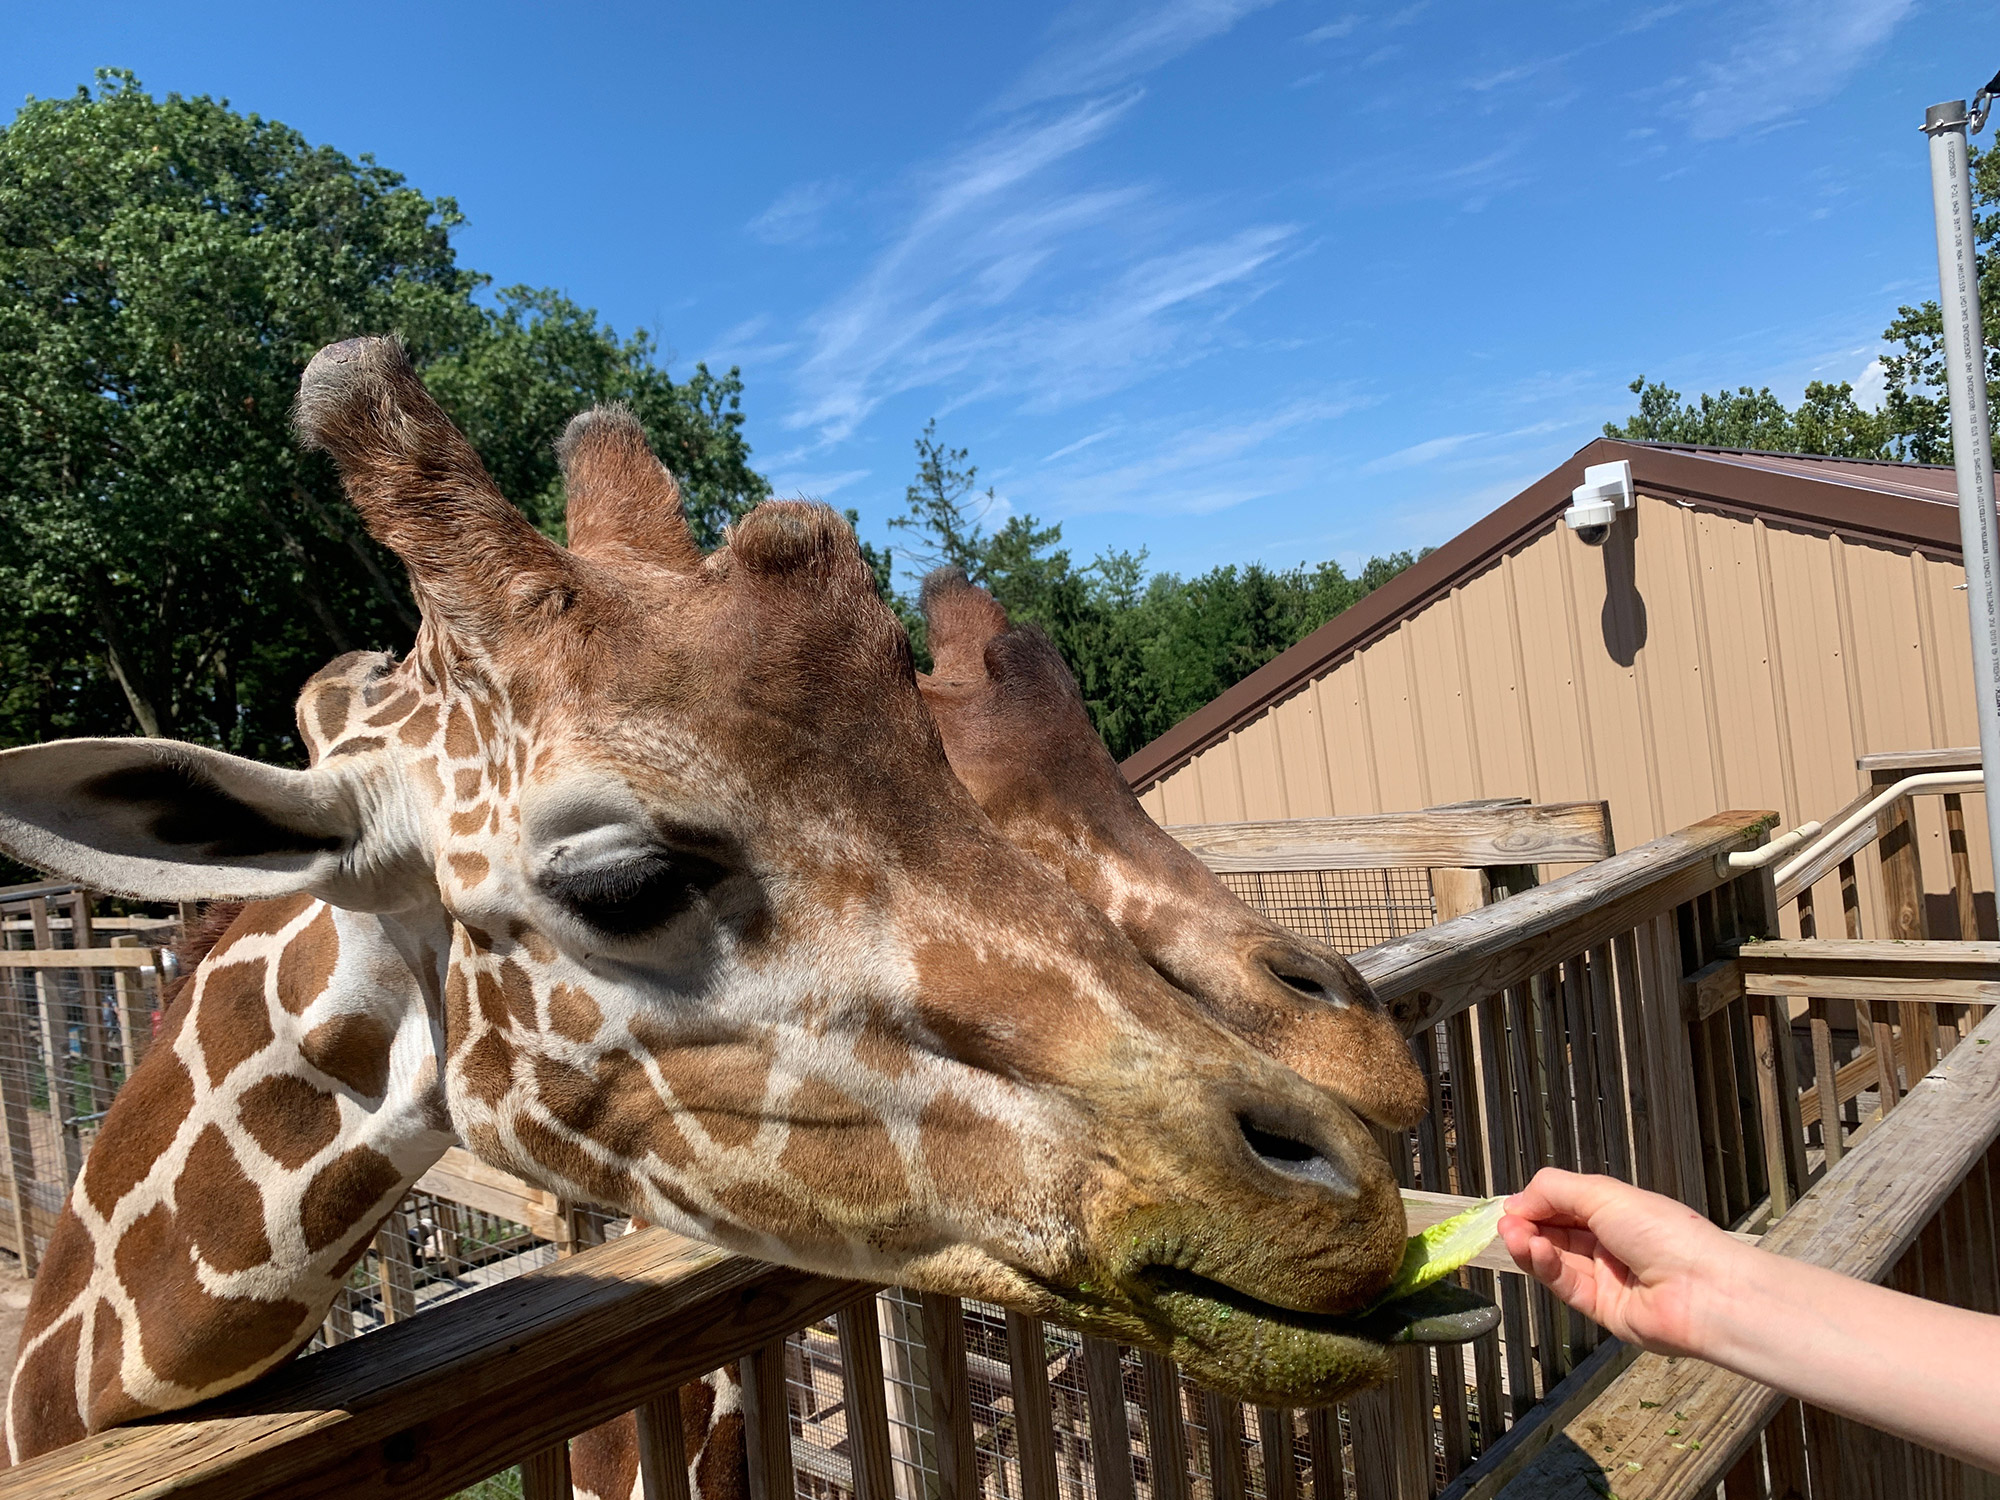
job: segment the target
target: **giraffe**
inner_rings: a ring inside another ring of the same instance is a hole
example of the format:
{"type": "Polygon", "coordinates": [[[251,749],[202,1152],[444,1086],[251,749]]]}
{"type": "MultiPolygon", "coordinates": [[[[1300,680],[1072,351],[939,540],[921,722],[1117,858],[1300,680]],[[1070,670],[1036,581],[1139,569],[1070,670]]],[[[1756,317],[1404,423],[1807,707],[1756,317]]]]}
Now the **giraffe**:
{"type": "MultiPolygon", "coordinates": [[[[1148,816],[1089,720],[1073,676],[1052,644],[1037,628],[1011,626],[1003,607],[955,569],[939,569],[925,580],[920,600],[935,668],[916,680],[942,737],[950,766],[1006,838],[1062,877],[1087,904],[1102,912],[1145,958],[1223,1026],[1337,1094],[1377,1127],[1402,1128],[1414,1124],[1428,1104],[1428,1087],[1402,1035],[1353,966],[1335,950],[1282,928],[1251,908],[1148,816]]],[[[681,1393],[691,1492],[706,1500],[740,1500],[750,1492],[734,1371],[719,1371],[681,1393]]],[[[637,1423],[629,1413],[573,1439],[571,1461],[578,1500],[640,1500],[637,1423]]]]}
{"type": "Polygon", "coordinates": [[[11,1460],[239,1386],[296,1352],[406,1186],[454,1142],[529,1180],[735,1250],[818,1272],[979,1297],[1168,1354],[1211,1383],[1258,1400],[1326,1400],[1389,1374],[1382,1336],[1342,1320],[1386,1284],[1401,1256],[1404,1219],[1391,1172],[1354,1108],[1213,1022],[1053,875],[1005,842],[952,774],[897,631],[843,522],[822,506],[766,502],[703,559],[682,522],[672,484],[629,417],[587,412],[564,437],[571,545],[548,541],[502,498],[391,339],[329,345],[306,368],[295,419],[304,441],[329,453],[366,524],[407,566],[423,625],[403,662],[344,661],[307,697],[316,713],[357,690],[371,713],[302,772],[144,739],[54,742],[0,753],[0,849],[40,869],[145,900],[246,899],[116,1103],[53,1231],[25,1326],[5,1423],[11,1460]]]}

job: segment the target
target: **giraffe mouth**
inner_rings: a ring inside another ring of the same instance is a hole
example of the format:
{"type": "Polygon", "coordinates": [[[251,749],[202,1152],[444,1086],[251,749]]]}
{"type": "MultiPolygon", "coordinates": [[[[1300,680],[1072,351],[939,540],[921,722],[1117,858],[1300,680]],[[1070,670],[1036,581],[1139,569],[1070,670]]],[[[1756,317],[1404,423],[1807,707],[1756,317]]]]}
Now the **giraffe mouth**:
{"type": "Polygon", "coordinates": [[[1324,1405],[1385,1381],[1392,1375],[1394,1345],[1462,1344],[1489,1333],[1499,1324],[1500,1310],[1485,1298],[1446,1281],[1363,1314],[1311,1314],[1267,1303],[1224,1284],[1178,1268],[1152,1267],[1108,1287],[1084,1283],[1073,1292],[1046,1288],[1061,1307],[1044,1315],[1099,1336],[1148,1347],[1175,1360],[1203,1384],[1232,1397],[1270,1405],[1324,1405]]]}

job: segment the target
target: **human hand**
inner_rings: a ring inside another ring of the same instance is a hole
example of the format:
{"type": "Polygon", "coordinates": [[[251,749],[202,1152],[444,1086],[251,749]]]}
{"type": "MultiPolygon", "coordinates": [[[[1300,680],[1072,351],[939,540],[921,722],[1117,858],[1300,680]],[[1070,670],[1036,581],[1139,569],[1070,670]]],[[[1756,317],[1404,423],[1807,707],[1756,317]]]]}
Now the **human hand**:
{"type": "Polygon", "coordinates": [[[1568,1304],[1622,1340],[1663,1354],[1699,1354],[1706,1343],[1707,1319],[1741,1249],[1735,1240],[1686,1205],[1613,1179],[1546,1168],[1506,1204],[1498,1230],[1516,1264],[1548,1286],[1568,1304]]]}

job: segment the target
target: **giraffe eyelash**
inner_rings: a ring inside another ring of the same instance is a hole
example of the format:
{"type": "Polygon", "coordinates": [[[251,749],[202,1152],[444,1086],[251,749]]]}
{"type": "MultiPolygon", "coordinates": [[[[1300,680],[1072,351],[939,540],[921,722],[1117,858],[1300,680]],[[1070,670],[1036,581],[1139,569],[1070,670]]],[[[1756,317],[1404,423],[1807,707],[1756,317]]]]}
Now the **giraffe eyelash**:
{"type": "Polygon", "coordinates": [[[720,863],[691,852],[655,849],[627,859],[579,868],[546,870],[537,881],[544,893],[594,928],[611,936],[631,937],[659,927],[688,910],[700,896],[720,882],[728,872],[720,863]]]}

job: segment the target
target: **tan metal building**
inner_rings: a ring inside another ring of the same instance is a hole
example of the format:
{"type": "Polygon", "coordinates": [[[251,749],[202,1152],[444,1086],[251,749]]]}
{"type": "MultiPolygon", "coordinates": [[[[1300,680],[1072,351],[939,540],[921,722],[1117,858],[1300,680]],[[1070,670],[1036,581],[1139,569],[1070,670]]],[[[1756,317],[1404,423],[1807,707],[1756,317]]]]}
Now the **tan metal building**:
{"type": "MultiPolygon", "coordinates": [[[[1608,801],[1618,845],[1626,848],[1726,808],[1778,808],[1789,826],[1836,812],[1856,796],[1860,756],[1977,744],[1953,473],[1945,468],[1601,440],[1130,757],[1123,767],[1151,814],[1168,825],[1382,812],[1495,796],[1608,801]],[[1586,465],[1630,459],[1639,498],[1599,549],[1585,545],[1561,518],[1586,465]]],[[[1945,832],[1937,813],[1919,813],[1926,890],[1950,889],[1945,832]]],[[[1974,833],[1974,884],[1993,889],[1983,836],[1974,833]]],[[[1965,821],[1984,829],[1975,798],[1965,821]]]]}

